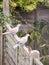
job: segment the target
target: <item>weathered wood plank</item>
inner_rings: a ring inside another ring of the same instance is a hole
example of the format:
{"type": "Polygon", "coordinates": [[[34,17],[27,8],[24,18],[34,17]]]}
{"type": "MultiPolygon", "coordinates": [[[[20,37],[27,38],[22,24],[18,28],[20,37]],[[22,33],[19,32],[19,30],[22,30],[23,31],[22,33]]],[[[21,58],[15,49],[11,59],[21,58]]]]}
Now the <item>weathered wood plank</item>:
{"type": "MultiPolygon", "coordinates": [[[[6,54],[10,55],[8,57],[10,56],[10,58],[15,64],[16,65],[17,65],[17,48],[16,50],[12,47],[17,43],[15,42],[13,37],[10,36],[12,35],[6,35],[6,40],[5,44],[6,46],[6,50],[5,48],[6,52],[5,50],[6,54]]],[[[8,59],[8,62],[9,60],[6,56],[6,59],[8,59]]]]}
{"type": "Polygon", "coordinates": [[[16,44],[13,39],[12,39],[10,35],[6,35],[7,40],[9,41],[12,46],[14,46],[16,44]]]}
{"type": "Polygon", "coordinates": [[[0,25],[0,65],[2,65],[2,49],[3,51],[2,46],[2,40],[3,42],[2,37],[2,27],[0,25]]]}
{"type": "Polygon", "coordinates": [[[15,64],[16,64],[17,60],[16,53],[13,51],[12,53],[12,47],[11,49],[7,47],[6,50],[7,54],[8,54],[15,64]]]}
{"type": "Polygon", "coordinates": [[[16,65],[7,53],[7,57],[6,58],[10,65],[16,65]]]}
{"type": "Polygon", "coordinates": [[[5,59],[5,61],[6,65],[10,65],[7,59],[5,59]]]}
{"type": "Polygon", "coordinates": [[[19,55],[18,60],[19,58],[19,64],[22,65],[30,65],[30,55],[24,50],[22,46],[20,46],[19,49],[19,55]]]}
{"type": "Polygon", "coordinates": [[[15,51],[9,42],[6,42],[6,46],[9,50],[10,49],[11,52],[15,54],[16,50],[15,51]]]}
{"type": "Polygon", "coordinates": [[[14,53],[11,53],[10,49],[6,49],[6,53],[5,51],[6,54],[5,61],[4,61],[6,65],[7,65],[8,62],[9,65],[16,65],[16,55],[14,58],[14,53]],[[7,62],[6,61],[7,59],[7,62]]]}

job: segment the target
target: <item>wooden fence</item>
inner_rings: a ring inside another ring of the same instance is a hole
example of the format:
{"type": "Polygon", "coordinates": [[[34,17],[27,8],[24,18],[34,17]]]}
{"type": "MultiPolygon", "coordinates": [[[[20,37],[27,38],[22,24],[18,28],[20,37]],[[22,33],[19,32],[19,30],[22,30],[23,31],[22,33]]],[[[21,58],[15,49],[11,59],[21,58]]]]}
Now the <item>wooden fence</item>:
{"type": "MultiPolygon", "coordinates": [[[[17,41],[13,35],[14,34],[7,34],[9,35],[5,35],[4,44],[4,61],[5,65],[35,65],[33,64],[39,65],[43,65],[40,61],[40,55],[39,51],[35,50],[32,50],[30,53],[27,47],[26,46],[22,46],[18,47],[15,49],[14,50],[14,46],[17,42],[17,41]]],[[[8,28],[7,26],[7,30],[10,30],[8,28]]]]}

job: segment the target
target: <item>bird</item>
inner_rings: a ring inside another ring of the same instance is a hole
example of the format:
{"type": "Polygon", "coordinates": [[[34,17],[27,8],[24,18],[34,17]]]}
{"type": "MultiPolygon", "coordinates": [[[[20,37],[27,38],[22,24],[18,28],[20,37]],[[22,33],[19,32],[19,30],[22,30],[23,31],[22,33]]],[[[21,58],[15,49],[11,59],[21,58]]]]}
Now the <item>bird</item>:
{"type": "Polygon", "coordinates": [[[36,55],[40,55],[39,51],[37,50],[32,50],[31,53],[32,55],[34,53],[36,55]]]}
{"type": "Polygon", "coordinates": [[[20,38],[16,35],[14,35],[15,39],[17,40],[17,44],[14,45],[14,49],[18,46],[23,45],[21,46],[25,45],[26,41],[27,43],[28,37],[31,35],[27,34],[25,36],[20,38]]]}
{"type": "Polygon", "coordinates": [[[12,28],[10,26],[7,22],[6,25],[7,29],[8,27],[8,31],[4,33],[3,34],[3,35],[13,33],[11,34],[15,34],[19,31],[19,27],[22,25],[20,24],[19,23],[16,27],[12,28]]]}
{"type": "Polygon", "coordinates": [[[43,65],[41,61],[40,60],[40,52],[37,50],[32,50],[30,54],[31,56],[31,58],[32,56],[34,60],[34,64],[37,65],[43,65]]]}

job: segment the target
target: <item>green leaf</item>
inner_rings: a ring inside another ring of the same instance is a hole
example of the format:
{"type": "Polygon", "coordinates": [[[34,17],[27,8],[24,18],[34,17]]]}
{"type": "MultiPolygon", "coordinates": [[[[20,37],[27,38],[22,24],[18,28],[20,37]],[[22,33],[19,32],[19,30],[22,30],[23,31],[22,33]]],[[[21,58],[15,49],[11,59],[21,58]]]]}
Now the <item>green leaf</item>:
{"type": "Polygon", "coordinates": [[[21,31],[20,31],[16,34],[20,37],[21,37],[25,35],[25,32],[21,31]]]}
{"type": "Polygon", "coordinates": [[[47,24],[44,22],[40,22],[40,29],[44,29],[42,28],[47,24]]]}
{"type": "Polygon", "coordinates": [[[31,36],[33,39],[34,40],[39,40],[41,38],[41,34],[39,32],[35,31],[31,34],[31,36]]]}

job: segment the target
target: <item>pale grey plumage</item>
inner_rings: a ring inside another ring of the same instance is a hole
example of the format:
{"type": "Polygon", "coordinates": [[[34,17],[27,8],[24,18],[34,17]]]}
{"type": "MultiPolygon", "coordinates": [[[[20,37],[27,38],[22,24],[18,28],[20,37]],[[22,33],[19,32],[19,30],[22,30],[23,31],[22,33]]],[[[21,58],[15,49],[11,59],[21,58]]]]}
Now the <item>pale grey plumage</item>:
{"type": "Polygon", "coordinates": [[[27,42],[29,34],[26,34],[24,37],[20,38],[16,35],[14,35],[15,38],[18,42],[19,43],[15,45],[14,48],[16,48],[16,47],[21,45],[25,45],[26,41],[27,42]]]}
{"type": "Polygon", "coordinates": [[[7,29],[8,27],[8,31],[4,33],[3,34],[3,35],[12,33],[13,34],[17,33],[19,30],[19,26],[20,28],[21,24],[18,24],[16,27],[12,28],[10,26],[7,22],[6,25],[7,29]]]}

